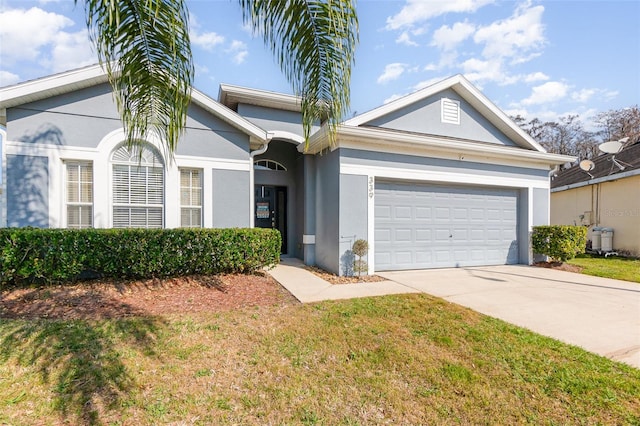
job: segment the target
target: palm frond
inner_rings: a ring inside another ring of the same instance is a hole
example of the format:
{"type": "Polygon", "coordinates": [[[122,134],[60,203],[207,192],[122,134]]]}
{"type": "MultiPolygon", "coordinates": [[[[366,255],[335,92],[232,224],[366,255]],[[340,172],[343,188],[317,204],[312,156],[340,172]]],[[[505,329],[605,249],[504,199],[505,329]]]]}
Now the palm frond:
{"type": "Polygon", "coordinates": [[[250,24],[255,32],[263,36],[266,44],[274,53],[278,62],[297,95],[302,96],[302,114],[305,140],[308,140],[312,127],[318,120],[327,122],[333,139],[338,125],[349,107],[351,70],[354,60],[355,49],[358,42],[358,23],[355,8],[355,0],[239,0],[243,10],[245,22],[250,24]]]}
{"type": "Polygon", "coordinates": [[[107,70],[113,87],[116,101],[130,145],[135,144],[147,135],[154,133],[163,141],[169,155],[174,152],[185,125],[194,73],[188,29],[188,15],[184,0],[85,0],[87,23],[100,60],[107,70]]]}

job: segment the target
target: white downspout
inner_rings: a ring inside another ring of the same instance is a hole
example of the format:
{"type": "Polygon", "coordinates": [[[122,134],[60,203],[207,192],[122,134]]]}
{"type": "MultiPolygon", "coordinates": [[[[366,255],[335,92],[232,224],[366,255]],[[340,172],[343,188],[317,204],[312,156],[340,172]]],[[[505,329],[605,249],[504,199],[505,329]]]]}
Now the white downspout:
{"type": "Polygon", "coordinates": [[[267,133],[266,138],[262,146],[258,149],[254,151],[250,152],[250,196],[250,228],[255,228],[255,217],[254,213],[255,197],[255,188],[254,165],[254,158],[256,155],[260,155],[266,152],[268,148],[268,145],[271,140],[273,136],[271,133],[267,133]]]}

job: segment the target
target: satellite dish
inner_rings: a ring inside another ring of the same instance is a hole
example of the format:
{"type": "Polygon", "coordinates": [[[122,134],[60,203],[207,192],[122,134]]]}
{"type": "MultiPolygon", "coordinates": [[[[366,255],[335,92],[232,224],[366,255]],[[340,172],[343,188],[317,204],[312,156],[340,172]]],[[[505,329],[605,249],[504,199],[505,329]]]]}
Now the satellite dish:
{"type": "Polygon", "coordinates": [[[593,161],[589,160],[583,160],[579,163],[579,167],[583,170],[587,172],[588,172],[592,171],[595,167],[595,165],[593,161]]]}
{"type": "Polygon", "coordinates": [[[619,153],[623,146],[623,144],[619,141],[609,141],[604,143],[603,143],[598,146],[599,150],[605,153],[610,154],[615,154],[619,153]]]}

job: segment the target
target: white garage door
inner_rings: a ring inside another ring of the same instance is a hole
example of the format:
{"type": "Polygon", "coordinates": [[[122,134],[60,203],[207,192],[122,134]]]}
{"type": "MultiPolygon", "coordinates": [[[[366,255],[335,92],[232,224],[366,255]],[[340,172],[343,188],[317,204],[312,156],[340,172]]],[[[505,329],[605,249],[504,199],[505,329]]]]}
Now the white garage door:
{"type": "Polygon", "coordinates": [[[375,270],[393,270],[509,264],[518,263],[517,230],[517,190],[479,187],[432,185],[418,183],[378,182],[375,191],[375,270]]]}

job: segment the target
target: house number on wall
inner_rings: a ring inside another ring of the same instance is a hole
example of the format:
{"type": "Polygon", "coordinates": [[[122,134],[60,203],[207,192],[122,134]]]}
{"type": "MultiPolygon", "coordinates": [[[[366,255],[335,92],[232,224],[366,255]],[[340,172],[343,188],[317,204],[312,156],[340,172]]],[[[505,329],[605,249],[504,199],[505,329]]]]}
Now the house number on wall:
{"type": "Polygon", "coordinates": [[[368,179],[368,194],[369,198],[373,198],[374,194],[374,177],[370,176],[368,179]]]}

